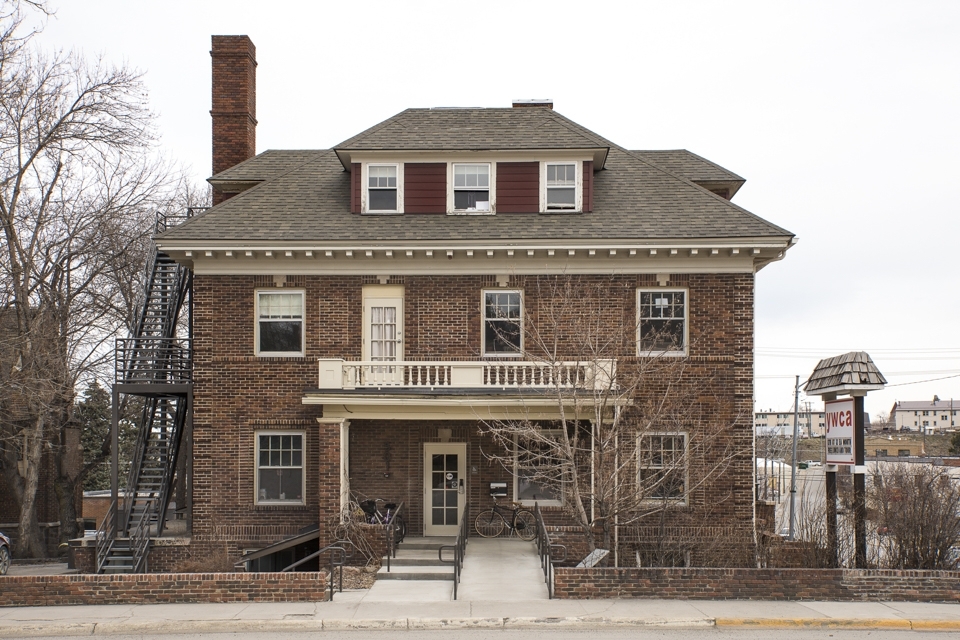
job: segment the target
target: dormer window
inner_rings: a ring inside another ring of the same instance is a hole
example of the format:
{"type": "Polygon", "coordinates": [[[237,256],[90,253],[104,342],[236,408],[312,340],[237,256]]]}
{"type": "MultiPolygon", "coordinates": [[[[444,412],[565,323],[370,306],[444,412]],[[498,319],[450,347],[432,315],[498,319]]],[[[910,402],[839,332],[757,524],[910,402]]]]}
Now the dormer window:
{"type": "Polygon", "coordinates": [[[367,168],[367,184],[366,213],[399,212],[398,205],[398,164],[369,164],[367,168]]]}
{"type": "Polygon", "coordinates": [[[575,210],[577,206],[577,176],[576,163],[547,163],[546,168],[546,210],[575,210]]]}
{"type": "Polygon", "coordinates": [[[486,163],[474,164],[467,164],[453,163],[453,182],[454,210],[458,212],[477,213],[488,213],[492,211],[490,185],[490,164],[486,163]]]}

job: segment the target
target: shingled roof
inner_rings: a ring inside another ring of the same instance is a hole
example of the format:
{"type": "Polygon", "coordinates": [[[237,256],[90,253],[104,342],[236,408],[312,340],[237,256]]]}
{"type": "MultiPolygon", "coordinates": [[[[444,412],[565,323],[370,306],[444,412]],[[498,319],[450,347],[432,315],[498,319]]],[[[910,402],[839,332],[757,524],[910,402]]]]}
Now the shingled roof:
{"type": "Polygon", "coordinates": [[[737,182],[744,183],[745,179],[721,166],[685,149],[677,150],[634,150],[633,153],[650,162],[662,168],[695,182],[737,182]]]}
{"type": "Polygon", "coordinates": [[[408,109],[334,146],[337,151],[362,150],[503,150],[529,149],[541,150],[606,148],[615,145],[549,108],[436,108],[431,109],[408,109]]]}
{"type": "Polygon", "coordinates": [[[866,352],[851,352],[830,358],[820,360],[804,387],[807,395],[823,395],[831,393],[877,390],[883,388],[887,381],[866,352]]]}
{"type": "Polygon", "coordinates": [[[548,108],[520,109],[409,109],[347,140],[330,150],[267,151],[210,179],[215,182],[253,183],[257,185],[158,237],[164,243],[239,241],[268,242],[384,243],[398,241],[456,241],[623,240],[772,239],[788,243],[794,235],[695,184],[690,178],[740,178],[688,152],[632,152],[617,146],[548,108]],[[350,173],[344,170],[343,157],[353,151],[394,150],[590,150],[605,157],[604,169],[594,172],[593,211],[576,213],[500,214],[487,216],[401,215],[350,215],[350,173]]]}

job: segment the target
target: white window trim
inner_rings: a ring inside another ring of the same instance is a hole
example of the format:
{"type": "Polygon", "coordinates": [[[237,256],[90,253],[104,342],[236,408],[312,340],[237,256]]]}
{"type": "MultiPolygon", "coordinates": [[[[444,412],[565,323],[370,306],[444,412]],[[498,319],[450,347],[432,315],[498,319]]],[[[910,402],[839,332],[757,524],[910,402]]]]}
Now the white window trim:
{"type": "Polygon", "coordinates": [[[404,213],[404,164],[397,162],[364,162],[362,165],[361,185],[361,211],[364,214],[379,215],[399,215],[404,213]],[[368,208],[369,196],[369,167],[375,167],[384,166],[391,166],[397,168],[397,210],[373,210],[368,208]]]}
{"type": "Polygon", "coordinates": [[[636,445],[636,458],[637,468],[636,473],[637,491],[642,485],[640,474],[643,469],[653,469],[658,468],[644,466],[641,459],[642,451],[642,442],[643,438],[666,436],[675,437],[679,436],[683,437],[683,481],[684,491],[682,497],[676,498],[646,497],[640,503],[648,504],[667,502],[675,505],[688,506],[689,488],[689,433],[685,431],[670,432],[666,431],[654,431],[638,435],[636,445]]]}
{"type": "Polygon", "coordinates": [[[261,288],[255,289],[254,296],[254,344],[255,354],[260,357],[301,357],[305,355],[306,326],[306,311],[305,290],[301,289],[269,288],[261,288]],[[302,317],[300,321],[302,325],[301,334],[301,346],[299,351],[289,352],[269,351],[261,352],[260,347],[260,316],[259,311],[260,297],[261,293],[274,294],[299,294],[301,298],[301,309],[302,317]]]}
{"type": "Polygon", "coordinates": [[[496,211],[496,162],[491,160],[471,160],[465,159],[463,160],[451,161],[447,163],[447,211],[448,215],[475,215],[480,216],[495,215],[496,211]],[[487,165],[489,168],[489,187],[490,207],[490,211],[477,211],[461,210],[455,209],[455,196],[454,181],[455,165],[466,165],[487,165]]]}
{"type": "Polygon", "coordinates": [[[298,430],[254,430],[254,504],[260,506],[302,506],[306,504],[306,477],[307,473],[306,454],[307,450],[306,431],[298,430]],[[259,496],[260,466],[260,436],[288,436],[301,436],[301,489],[301,500],[260,500],[259,496]]]}
{"type": "Polygon", "coordinates": [[[481,291],[481,308],[480,312],[481,324],[481,354],[483,358],[522,358],[525,346],[524,342],[524,317],[525,311],[524,294],[522,289],[514,288],[486,288],[481,291]],[[520,297],[520,316],[519,320],[520,328],[520,340],[519,351],[510,353],[506,352],[487,352],[486,341],[486,293],[518,293],[520,297]]]}
{"type": "MultiPolygon", "coordinates": [[[[546,507],[563,506],[563,499],[565,484],[565,480],[561,477],[561,488],[560,492],[561,496],[559,500],[521,500],[519,497],[519,451],[518,436],[514,436],[513,461],[514,470],[513,475],[513,495],[514,501],[526,506],[533,506],[538,503],[541,507],[546,507]]],[[[541,432],[550,436],[556,435],[558,437],[563,435],[561,429],[545,429],[541,432]]]]}
{"type": "Polygon", "coordinates": [[[583,186],[583,162],[576,160],[554,160],[540,162],[540,212],[573,213],[582,212],[583,186]],[[547,167],[550,165],[569,165],[574,164],[576,173],[575,188],[575,205],[573,209],[547,209],[547,167]]]}
{"type": "Polygon", "coordinates": [[[638,288],[636,294],[636,345],[638,356],[645,357],[657,356],[670,357],[686,357],[689,352],[689,336],[690,296],[688,288],[681,288],[652,287],[648,288],[638,288]],[[665,350],[657,351],[641,349],[641,338],[642,320],[640,316],[642,293],[657,293],[655,292],[667,293],[684,292],[683,343],[683,348],[676,350],[665,350]]]}

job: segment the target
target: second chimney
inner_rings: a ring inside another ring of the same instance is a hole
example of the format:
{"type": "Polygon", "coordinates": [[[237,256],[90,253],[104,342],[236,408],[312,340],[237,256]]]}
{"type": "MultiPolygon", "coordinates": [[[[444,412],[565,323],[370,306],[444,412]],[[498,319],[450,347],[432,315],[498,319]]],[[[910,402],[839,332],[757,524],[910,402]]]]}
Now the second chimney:
{"type": "MultiPolygon", "coordinates": [[[[256,54],[254,45],[248,36],[216,36],[212,37],[211,55],[212,59],[212,169],[214,176],[256,155],[256,54]]],[[[217,205],[233,195],[220,192],[215,189],[213,195],[213,204],[217,205]]]]}
{"type": "Polygon", "coordinates": [[[538,107],[551,109],[553,109],[553,100],[548,98],[544,99],[516,99],[512,101],[512,108],[538,107]]]}

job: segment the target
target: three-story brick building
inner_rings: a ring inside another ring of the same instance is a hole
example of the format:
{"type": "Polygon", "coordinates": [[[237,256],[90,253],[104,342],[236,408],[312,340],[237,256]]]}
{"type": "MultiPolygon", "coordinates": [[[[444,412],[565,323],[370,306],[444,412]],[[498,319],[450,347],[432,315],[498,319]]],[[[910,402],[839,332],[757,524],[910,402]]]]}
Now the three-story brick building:
{"type": "MultiPolygon", "coordinates": [[[[730,202],[744,179],[687,151],[630,151],[557,114],[548,101],[519,101],[512,108],[408,109],[327,150],[265,151],[254,157],[255,94],[253,45],[244,37],[214,37],[214,208],[157,237],[159,249],[193,270],[194,412],[190,445],[191,546],[226,545],[233,557],[296,533],[310,524],[333,522],[351,491],[404,502],[411,534],[452,534],[464,505],[476,509],[488,503],[490,482],[507,481],[509,498],[525,499],[537,494],[520,473],[490,462],[482,423],[519,415],[549,427],[559,416],[561,402],[535,391],[555,384],[528,337],[551,302],[545,282],[565,280],[609,291],[611,332],[625,315],[635,323],[630,340],[613,354],[621,369],[650,354],[683,361],[694,386],[699,376],[724,403],[725,447],[736,449],[721,472],[678,497],[685,503],[726,500],[721,520],[752,542],[754,517],[752,400],[754,280],[757,270],[783,257],[794,236],[730,202]]],[[[595,386],[609,379],[572,346],[559,352],[575,371],[566,381],[575,386],[595,386]]],[[[658,447],[685,447],[694,432],[658,447]]]]}

